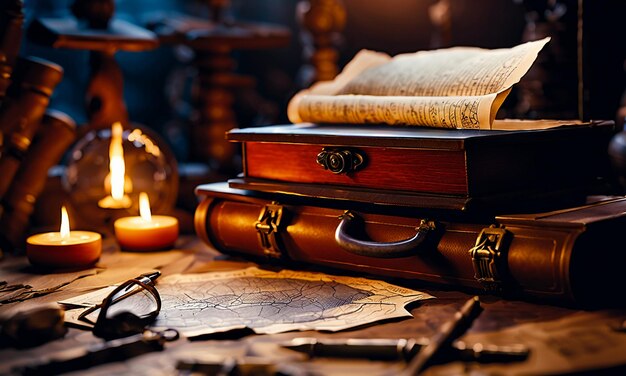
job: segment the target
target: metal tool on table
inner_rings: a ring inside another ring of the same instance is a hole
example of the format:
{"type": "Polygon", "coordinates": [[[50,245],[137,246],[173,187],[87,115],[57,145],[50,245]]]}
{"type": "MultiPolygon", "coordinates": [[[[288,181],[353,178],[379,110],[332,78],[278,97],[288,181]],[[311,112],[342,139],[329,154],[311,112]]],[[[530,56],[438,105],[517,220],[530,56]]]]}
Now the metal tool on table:
{"type": "Polygon", "coordinates": [[[140,334],[119,339],[109,341],[95,345],[95,346],[82,349],[71,349],[57,354],[47,361],[42,363],[26,366],[16,371],[24,375],[54,375],[74,371],[87,369],[91,367],[107,363],[121,361],[128,359],[147,353],[157,351],[163,351],[165,343],[174,341],[179,338],[179,333],[174,329],[168,329],[158,332],[147,330],[140,334]]]}
{"type": "MultiPolygon", "coordinates": [[[[365,339],[360,338],[340,339],[318,339],[312,338],[296,338],[281,345],[282,347],[307,354],[312,358],[319,357],[358,358],[387,361],[409,361],[424,347],[428,344],[428,339],[424,338],[418,339],[391,339],[387,338],[365,339]]],[[[445,351],[445,355],[441,357],[440,361],[460,360],[465,361],[476,361],[481,363],[523,361],[529,356],[530,350],[525,345],[517,344],[505,346],[500,346],[478,343],[471,346],[462,341],[456,341],[445,351]]]]}
{"type": "Polygon", "coordinates": [[[481,311],[480,301],[478,297],[474,297],[465,302],[461,309],[455,313],[454,318],[444,324],[432,338],[428,339],[349,339],[319,340],[315,338],[296,338],[281,345],[285,348],[305,353],[312,357],[325,357],[358,358],[377,360],[403,360],[408,362],[404,374],[410,375],[417,374],[431,364],[438,364],[456,360],[482,362],[480,363],[523,361],[529,356],[530,351],[526,346],[519,344],[507,346],[497,346],[477,343],[470,347],[465,342],[456,341],[468,328],[481,311]]]}
{"type": "Polygon", "coordinates": [[[409,362],[401,375],[417,375],[430,365],[459,337],[467,330],[482,311],[479,298],[475,296],[465,302],[463,306],[456,312],[451,320],[444,323],[435,334],[429,340],[428,344],[421,349],[409,362]]]}

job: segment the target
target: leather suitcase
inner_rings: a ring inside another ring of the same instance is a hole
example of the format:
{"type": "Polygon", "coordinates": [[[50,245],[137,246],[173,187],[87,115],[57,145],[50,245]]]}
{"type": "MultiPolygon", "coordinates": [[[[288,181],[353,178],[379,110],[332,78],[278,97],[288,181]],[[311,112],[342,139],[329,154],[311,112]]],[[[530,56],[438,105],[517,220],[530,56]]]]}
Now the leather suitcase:
{"type": "Polygon", "coordinates": [[[231,141],[241,143],[243,152],[243,176],[228,181],[233,188],[287,193],[310,197],[318,197],[403,206],[479,212],[489,211],[496,214],[526,209],[529,203],[538,203],[536,207],[558,201],[563,205],[571,205],[595,189],[599,177],[607,176],[609,169],[607,147],[614,130],[614,122],[603,121],[538,130],[514,131],[454,130],[429,128],[364,125],[297,124],[237,129],[230,130],[225,137],[231,141]]]}
{"type": "Polygon", "coordinates": [[[364,207],[358,204],[333,200],[312,200],[296,196],[232,189],[225,182],[197,186],[196,193],[200,201],[195,214],[195,228],[198,236],[221,252],[241,255],[263,261],[277,260],[318,265],[354,271],[364,274],[404,278],[463,288],[480,289],[501,295],[568,305],[589,306],[620,304],[624,299],[626,257],[623,234],[626,224],[626,198],[604,198],[589,205],[536,214],[498,216],[482,223],[460,222],[446,218],[431,218],[414,213],[410,215],[381,214],[375,207],[364,207]]]}

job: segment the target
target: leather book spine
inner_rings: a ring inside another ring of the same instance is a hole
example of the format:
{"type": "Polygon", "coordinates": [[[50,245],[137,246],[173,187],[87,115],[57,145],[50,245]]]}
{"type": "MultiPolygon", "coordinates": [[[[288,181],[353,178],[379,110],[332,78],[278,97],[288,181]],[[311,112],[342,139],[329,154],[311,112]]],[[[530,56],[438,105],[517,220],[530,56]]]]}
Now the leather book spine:
{"type": "MultiPolygon", "coordinates": [[[[624,208],[609,205],[598,211],[593,223],[583,224],[586,213],[572,214],[567,219],[548,221],[540,216],[512,216],[484,224],[433,221],[437,228],[428,233],[424,241],[407,252],[393,256],[363,252],[353,252],[336,239],[344,211],[336,208],[296,204],[280,204],[277,200],[252,198],[240,193],[230,195],[222,193],[207,195],[197,208],[195,222],[198,235],[221,252],[240,255],[262,261],[272,259],[329,267],[358,273],[365,276],[382,276],[406,279],[416,283],[425,282],[484,292],[511,298],[520,298],[564,305],[594,306],[610,302],[609,291],[626,286],[622,273],[615,271],[616,265],[624,265],[624,252],[609,252],[611,242],[616,240],[615,226],[625,223],[626,217],[610,211],[624,208]],[[259,220],[267,205],[280,206],[282,211],[281,221],[268,226],[259,226],[271,222],[259,220]],[[274,241],[262,241],[268,237],[274,241]]],[[[414,237],[422,218],[399,216],[369,212],[358,212],[359,224],[347,230],[344,235],[358,239],[357,243],[381,245],[395,244],[414,237]]]]}

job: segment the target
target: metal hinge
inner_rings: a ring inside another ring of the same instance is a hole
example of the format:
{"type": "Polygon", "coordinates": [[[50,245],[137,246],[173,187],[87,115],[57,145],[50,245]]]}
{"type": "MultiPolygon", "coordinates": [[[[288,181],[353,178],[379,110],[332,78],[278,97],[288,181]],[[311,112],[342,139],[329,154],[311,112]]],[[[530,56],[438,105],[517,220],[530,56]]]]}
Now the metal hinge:
{"type": "Polygon", "coordinates": [[[502,277],[500,264],[505,252],[504,242],[508,232],[505,228],[492,225],[488,228],[484,228],[478,235],[475,246],[468,251],[472,259],[475,274],[474,276],[485,289],[489,291],[496,291],[502,289],[502,277]]]}
{"type": "Polygon", "coordinates": [[[271,202],[273,203],[265,205],[259,216],[258,220],[255,223],[255,228],[259,237],[259,241],[265,255],[269,257],[279,258],[282,256],[282,252],[278,244],[277,235],[280,230],[280,224],[283,213],[283,207],[275,202],[271,202]]]}

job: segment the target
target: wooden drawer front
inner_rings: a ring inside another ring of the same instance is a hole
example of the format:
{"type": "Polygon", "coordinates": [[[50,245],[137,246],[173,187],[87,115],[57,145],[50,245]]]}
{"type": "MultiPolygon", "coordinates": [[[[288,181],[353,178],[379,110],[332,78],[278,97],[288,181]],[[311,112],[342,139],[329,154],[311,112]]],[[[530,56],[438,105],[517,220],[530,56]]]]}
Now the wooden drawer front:
{"type": "Polygon", "coordinates": [[[329,184],[363,188],[456,194],[468,194],[464,151],[427,150],[374,147],[362,147],[356,148],[365,155],[364,167],[357,171],[347,174],[335,174],[316,163],[317,154],[323,149],[321,145],[245,142],[245,164],[244,169],[246,177],[297,183],[329,184]]]}

